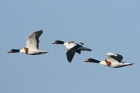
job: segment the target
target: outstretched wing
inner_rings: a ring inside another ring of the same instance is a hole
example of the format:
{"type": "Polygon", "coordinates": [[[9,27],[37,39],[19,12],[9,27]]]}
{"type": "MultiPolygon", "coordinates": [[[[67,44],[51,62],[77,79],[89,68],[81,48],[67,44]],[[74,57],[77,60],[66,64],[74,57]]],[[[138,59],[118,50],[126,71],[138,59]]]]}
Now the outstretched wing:
{"type": "Polygon", "coordinates": [[[123,59],[123,56],[119,54],[117,54],[117,56],[116,61],[117,59],[120,63],[123,59]]]}
{"type": "Polygon", "coordinates": [[[123,56],[122,55],[109,52],[106,54],[107,56],[114,59],[118,61],[119,62],[121,62],[123,60],[123,56]]]}
{"type": "Polygon", "coordinates": [[[68,61],[71,62],[75,54],[76,50],[75,49],[71,49],[66,52],[67,58],[68,61]]]}
{"type": "Polygon", "coordinates": [[[39,31],[34,32],[27,37],[26,47],[29,48],[34,48],[38,49],[39,47],[39,41],[40,43],[39,38],[43,32],[43,30],[39,30],[39,31]]]}
{"type": "Polygon", "coordinates": [[[67,58],[68,61],[71,62],[73,58],[78,47],[80,47],[80,45],[76,44],[78,45],[76,45],[72,48],[70,49],[66,52],[67,58]]]}

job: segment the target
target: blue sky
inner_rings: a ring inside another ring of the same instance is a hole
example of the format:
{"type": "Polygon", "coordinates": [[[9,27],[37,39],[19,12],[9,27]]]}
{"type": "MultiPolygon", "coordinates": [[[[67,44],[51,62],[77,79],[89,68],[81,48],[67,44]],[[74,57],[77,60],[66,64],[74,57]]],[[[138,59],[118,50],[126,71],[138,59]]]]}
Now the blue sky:
{"type": "Polygon", "coordinates": [[[139,49],[140,45],[138,41],[139,41],[140,29],[140,5],[139,7],[140,1],[138,0],[75,0],[31,0],[27,1],[11,0],[1,0],[0,7],[1,14],[0,15],[1,22],[0,29],[1,50],[0,73],[0,93],[94,93],[139,93],[140,91],[139,87],[140,79],[139,70],[140,60],[139,56],[140,54],[139,49]],[[18,53],[14,54],[6,54],[12,48],[22,49],[25,46],[26,38],[28,35],[37,30],[42,30],[44,31],[40,39],[40,48],[50,53],[43,55],[35,56],[31,56],[23,54],[18,53]],[[116,69],[111,68],[104,66],[92,63],[85,63],[84,60],[90,57],[100,60],[102,60],[106,58],[105,54],[108,52],[113,52],[121,54],[124,56],[124,61],[135,63],[133,66],[116,69]],[[82,52],[82,54],[76,54],[73,59],[72,63],[69,63],[66,58],[65,47],[61,45],[56,45],[50,44],[56,40],[60,40],[67,41],[73,40],[79,42],[84,42],[86,46],[91,48],[94,50],[91,52],[82,52]]]}

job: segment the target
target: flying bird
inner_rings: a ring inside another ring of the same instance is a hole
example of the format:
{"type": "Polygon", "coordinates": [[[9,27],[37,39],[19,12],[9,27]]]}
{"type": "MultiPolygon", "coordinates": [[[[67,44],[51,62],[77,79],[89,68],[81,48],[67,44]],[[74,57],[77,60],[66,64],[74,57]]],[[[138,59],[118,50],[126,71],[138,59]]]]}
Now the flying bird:
{"type": "Polygon", "coordinates": [[[90,62],[97,63],[101,65],[107,66],[113,68],[118,68],[126,66],[130,66],[134,64],[134,63],[125,62],[121,61],[123,60],[123,56],[119,54],[109,52],[105,55],[109,57],[105,59],[106,60],[100,61],[92,58],[88,58],[88,59],[84,61],[86,62],[90,62]]]}
{"type": "Polygon", "coordinates": [[[27,39],[26,46],[22,49],[12,49],[7,53],[18,53],[18,52],[30,55],[34,55],[45,54],[49,52],[44,51],[39,49],[39,41],[40,43],[39,38],[43,32],[43,30],[40,30],[32,33],[28,36],[27,35],[27,39]]]}
{"type": "Polygon", "coordinates": [[[81,54],[81,51],[91,51],[93,50],[82,45],[85,43],[79,42],[81,43],[77,43],[73,41],[66,42],[59,40],[57,40],[53,43],[51,44],[61,44],[65,46],[66,48],[66,54],[68,62],[71,62],[75,54],[76,53],[81,54]]]}

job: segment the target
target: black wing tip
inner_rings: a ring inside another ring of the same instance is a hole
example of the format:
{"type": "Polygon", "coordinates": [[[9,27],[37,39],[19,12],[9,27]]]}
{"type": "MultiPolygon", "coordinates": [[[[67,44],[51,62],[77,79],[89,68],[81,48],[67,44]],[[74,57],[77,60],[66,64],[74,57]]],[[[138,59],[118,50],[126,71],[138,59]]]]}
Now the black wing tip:
{"type": "Polygon", "coordinates": [[[70,63],[71,63],[71,61],[67,61],[70,63]]]}
{"type": "Polygon", "coordinates": [[[134,63],[131,63],[131,65],[134,65],[134,63]]]}
{"type": "Polygon", "coordinates": [[[43,33],[43,30],[40,30],[38,31],[43,33]]]}
{"type": "Polygon", "coordinates": [[[93,50],[89,49],[90,52],[93,50]]]}
{"type": "Polygon", "coordinates": [[[43,30],[39,30],[32,33],[41,34],[43,33],[43,30]]]}
{"type": "Polygon", "coordinates": [[[38,31],[42,31],[44,30],[40,30],[38,31]]]}
{"type": "Polygon", "coordinates": [[[43,33],[43,30],[37,30],[39,31],[35,31],[35,33],[43,33]]]}
{"type": "Polygon", "coordinates": [[[68,59],[70,58],[67,59],[70,64],[72,60],[73,59],[68,59]]]}

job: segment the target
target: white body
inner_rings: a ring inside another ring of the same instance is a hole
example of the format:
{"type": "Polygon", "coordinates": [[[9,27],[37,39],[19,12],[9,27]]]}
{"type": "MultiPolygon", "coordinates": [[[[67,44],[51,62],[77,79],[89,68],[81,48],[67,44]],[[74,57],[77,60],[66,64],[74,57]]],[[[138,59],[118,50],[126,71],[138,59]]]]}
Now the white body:
{"type": "MultiPolygon", "coordinates": [[[[109,66],[113,68],[125,66],[123,65],[125,64],[121,63],[115,62],[111,62],[111,66],[109,66]]],[[[107,64],[104,60],[99,63],[100,64],[106,66],[107,66],[107,64]]]]}
{"type": "Polygon", "coordinates": [[[31,55],[44,54],[48,52],[43,51],[39,49],[38,50],[39,44],[39,38],[43,32],[44,31],[41,30],[34,32],[30,34],[27,38],[26,46],[22,49],[10,49],[12,50],[7,53],[14,53],[18,52],[26,54],[31,55]]]}
{"type": "MultiPolygon", "coordinates": [[[[132,65],[134,63],[128,63],[126,62],[122,63],[124,62],[119,62],[115,60],[112,58],[107,58],[107,61],[112,63],[111,64],[109,67],[115,68],[119,68],[120,67],[132,65]]],[[[108,66],[105,60],[104,60],[100,62],[98,63],[105,66],[108,66]]]]}
{"type": "Polygon", "coordinates": [[[67,48],[65,49],[68,50],[72,48],[77,44],[73,43],[70,43],[70,44],[67,42],[66,41],[63,45],[67,48]]]}
{"type": "MultiPolygon", "coordinates": [[[[70,43],[66,42],[63,44],[66,48],[66,51],[72,48],[77,45],[77,43],[70,43]]],[[[82,46],[77,49],[78,50],[84,50],[82,51],[90,49],[90,48],[85,47],[80,44],[78,45],[80,45],[82,46]]]]}
{"type": "MultiPolygon", "coordinates": [[[[39,52],[46,52],[41,50],[30,48],[29,47],[28,54],[29,55],[36,55],[41,53],[39,52]]],[[[22,53],[26,54],[25,50],[23,48],[22,50],[21,48],[20,53],[22,53]]]]}

